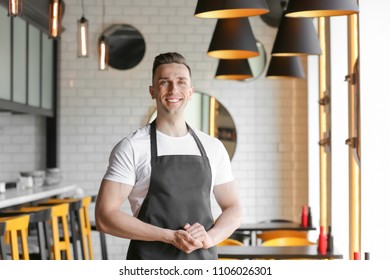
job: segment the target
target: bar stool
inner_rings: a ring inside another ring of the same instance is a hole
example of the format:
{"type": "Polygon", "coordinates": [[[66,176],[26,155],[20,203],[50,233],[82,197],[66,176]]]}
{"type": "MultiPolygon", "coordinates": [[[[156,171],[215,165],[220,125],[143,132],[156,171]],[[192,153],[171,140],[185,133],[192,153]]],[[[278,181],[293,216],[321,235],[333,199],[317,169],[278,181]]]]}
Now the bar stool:
{"type": "MultiPolygon", "coordinates": [[[[0,223],[5,224],[5,237],[8,237],[11,249],[11,258],[14,260],[20,260],[19,244],[18,246],[20,236],[21,250],[21,257],[25,260],[29,260],[28,245],[27,236],[29,223],[29,219],[30,219],[29,215],[22,215],[20,216],[8,217],[4,217],[0,218],[0,223]]],[[[5,259],[5,254],[3,250],[2,254],[5,259]]],[[[4,249],[2,243],[2,250],[4,249]]]]}
{"type": "Polygon", "coordinates": [[[6,259],[5,246],[4,242],[5,228],[5,224],[4,222],[0,222],[0,260],[2,260],[6,259]]]}
{"type": "MultiPolygon", "coordinates": [[[[107,249],[106,238],[105,233],[101,232],[97,230],[96,224],[94,220],[91,220],[91,230],[93,231],[97,231],[99,234],[100,239],[101,249],[102,260],[108,260],[108,253],[107,249]]],[[[93,203],[96,202],[96,195],[92,196],[92,201],[93,203]]]]}
{"type": "Polygon", "coordinates": [[[81,244],[82,259],[87,260],[93,260],[93,253],[91,233],[91,226],[88,209],[92,199],[89,195],[81,199],[77,198],[50,199],[46,201],[41,205],[46,205],[62,203],[64,202],[69,203],[70,207],[70,221],[69,221],[72,234],[71,239],[73,246],[74,259],[78,259],[78,251],[77,244],[79,240],[81,244]]]}
{"type": "Polygon", "coordinates": [[[32,211],[46,209],[51,209],[51,220],[50,218],[52,237],[52,256],[54,260],[62,260],[62,253],[64,253],[64,257],[67,261],[71,259],[70,244],[69,230],[68,226],[69,204],[67,203],[60,204],[43,206],[27,207],[23,207],[22,210],[32,211]],[[62,226],[63,238],[60,237],[60,224],[62,226]]]}
{"type": "MultiPolygon", "coordinates": [[[[36,226],[37,230],[38,244],[39,250],[38,259],[44,260],[48,260],[48,249],[50,245],[49,232],[48,224],[50,220],[51,216],[51,209],[49,208],[47,209],[43,209],[31,211],[28,211],[24,209],[6,211],[0,213],[0,217],[9,217],[16,216],[24,214],[29,214],[30,217],[29,222],[29,232],[31,233],[34,226],[36,226]]],[[[37,259],[36,254],[30,252],[30,259],[37,259]]]]}

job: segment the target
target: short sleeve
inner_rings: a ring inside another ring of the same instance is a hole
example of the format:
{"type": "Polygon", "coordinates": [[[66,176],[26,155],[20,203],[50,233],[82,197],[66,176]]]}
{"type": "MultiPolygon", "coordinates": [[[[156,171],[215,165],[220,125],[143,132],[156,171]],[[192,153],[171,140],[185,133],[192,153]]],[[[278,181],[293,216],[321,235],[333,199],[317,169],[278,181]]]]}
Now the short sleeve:
{"type": "Polygon", "coordinates": [[[136,175],[135,170],[134,156],[134,152],[131,143],[128,138],[124,138],[115,146],[111,152],[109,159],[109,164],[106,172],[103,179],[105,179],[129,185],[134,186],[135,182],[136,175]]]}
{"type": "Polygon", "coordinates": [[[217,185],[229,182],[234,180],[234,177],[232,171],[230,159],[229,155],[225,147],[221,141],[218,141],[218,147],[216,153],[216,166],[215,181],[215,185],[217,185]]]}

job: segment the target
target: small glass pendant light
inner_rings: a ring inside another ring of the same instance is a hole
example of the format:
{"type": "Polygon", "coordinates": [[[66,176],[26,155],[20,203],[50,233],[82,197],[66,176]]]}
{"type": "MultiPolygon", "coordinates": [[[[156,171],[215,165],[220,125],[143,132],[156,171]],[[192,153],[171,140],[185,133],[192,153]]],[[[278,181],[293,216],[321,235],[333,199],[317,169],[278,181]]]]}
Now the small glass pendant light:
{"type": "Polygon", "coordinates": [[[11,16],[16,16],[22,14],[22,0],[8,0],[8,15],[11,16]]]}
{"type": "Polygon", "coordinates": [[[100,36],[98,44],[99,56],[99,66],[98,70],[105,71],[103,70],[108,70],[108,45],[104,35],[103,35],[101,36],[100,36]]]}
{"type": "Polygon", "coordinates": [[[58,0],[51,0],[49,11],[49,34],[51,38],[55,38],[60,37],[61,29],[62,29],[61,25],[62,9],[62,3],[58,0]]]}
{"type": "MultiPolygon", "coordinates": [[[[103,32],[103,34],[99,37],[98,44],[98,60],[99,58],[98,65],[98,70],[99,70],[103,71],[108,70],[108,44],[103,32]]],[[[102,28],[104,31],[105,11],[105,2],[106,1],[102,0],[102,10],[103,8],[102,15],[102,28]]]]}
{"type": "Polygon", "coordinates": [[[78,57],[82,58],[83,57],[88,57],[88,20],[85,18],[84,13],[84,1],[82,0],[82,16],[77,22],[77,30],[78,32],[77,37],[78,57]]]}

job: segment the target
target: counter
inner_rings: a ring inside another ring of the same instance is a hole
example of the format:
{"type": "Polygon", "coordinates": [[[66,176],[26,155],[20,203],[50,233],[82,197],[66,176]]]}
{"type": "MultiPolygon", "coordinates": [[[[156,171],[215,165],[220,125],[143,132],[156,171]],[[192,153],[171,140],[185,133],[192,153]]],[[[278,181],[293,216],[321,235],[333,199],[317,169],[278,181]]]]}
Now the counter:
{"type": "Polygon", "coordinates": [[[76,184],[71,184],[61,183],[57,185],[48,186],[36,187],[22,189],[12,188],[14,189],[9,189],[4,193],[0,193],[0,209],[3,208],[9,207],[40,200],[60,195],[71,194],[76,190],[77,186],[76,184]]]}

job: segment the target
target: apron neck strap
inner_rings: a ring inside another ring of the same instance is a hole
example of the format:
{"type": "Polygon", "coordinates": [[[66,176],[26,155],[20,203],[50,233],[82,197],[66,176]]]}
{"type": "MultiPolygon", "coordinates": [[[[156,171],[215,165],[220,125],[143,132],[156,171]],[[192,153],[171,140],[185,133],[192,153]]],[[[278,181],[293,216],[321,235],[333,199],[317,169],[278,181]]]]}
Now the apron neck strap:
{"type": "MultiPolygon", "coordinates": [[[[154,120],[151,124],[150,131],[151,151],[151,156],[153,157],[157,157],[157,149],[156,130],[156,120],[154,120]]],[[[186,123],[187,128],[189,132],[193,137],[199,149],[202,156],[202,157],[206,157],[206,153],[204,148],[201,142],[191,127],[186,123]]]]}

